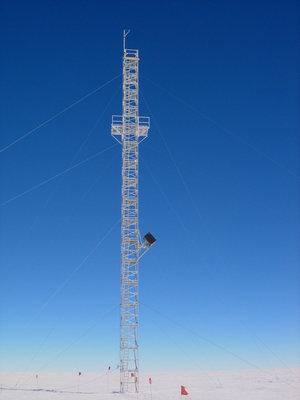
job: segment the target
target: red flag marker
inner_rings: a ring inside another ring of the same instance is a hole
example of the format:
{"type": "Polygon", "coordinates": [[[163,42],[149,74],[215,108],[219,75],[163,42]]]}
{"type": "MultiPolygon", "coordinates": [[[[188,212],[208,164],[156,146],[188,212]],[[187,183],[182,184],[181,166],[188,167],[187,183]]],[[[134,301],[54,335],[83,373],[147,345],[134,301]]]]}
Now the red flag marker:
{"type": "Polygon", "coordinates": [[[187,392],[185,387],[183,386],[181,386],[181,395],[188,395],[188,392],[187,392]]]}
{"type": "Polygon", "coordinates": [[[79,392],[80,381],[80,377],[82,374],[82,372],[78,372],[78,376],[77,391],[79,392]]]}
{"type": "Polygon", "coordinates": [[[107,391],[109,394],[110,390],[110,378],[111,370],[111,366],[108,366],[107,379],[107,391]]]}
{"type": "Polygon", "coordinates": [[[150,376],[149,380],[150,388],[150,399],[152,400],[152,380],[150,376]]]}
{"type": "Polygon", "coordinates": [[[131,377],[134,377],[136,375],[133,373],[131,373],[131,377]]]}

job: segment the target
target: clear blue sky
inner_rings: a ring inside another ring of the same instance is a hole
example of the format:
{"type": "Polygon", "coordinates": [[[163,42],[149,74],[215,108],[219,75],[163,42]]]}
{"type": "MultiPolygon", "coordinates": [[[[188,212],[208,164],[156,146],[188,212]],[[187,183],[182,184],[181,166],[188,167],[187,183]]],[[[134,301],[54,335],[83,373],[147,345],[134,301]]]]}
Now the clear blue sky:
{"type": "MultiPolygon", "coordinates": [[[[131,28],[127,47],[140,49],[140,114],[152,117],[149,138],[140,146],[140,229],[142,234],[151,231],[157,238],[157,243],[140,263],[140,356],[142,369],[170,369],[279,367],[300,365],[299,281],[299,56],[299,6],[296,1],[49,1],[12,1],[1,1],[1,149],[85,95],[121,73],[122,29],[131,28]]],[[[0,370],[99,370],[118,363],[119,349],[119,320],[120,230],[117,222],[120,214],[121,148],[110,135],[111,114],[121,114],[121,77],[9,148],[0,153],[1,181],[0,370]],[[6,201],[96,153],[115,144],[113,148],[52,181],[4,205],[6,201]],[[115,223],[115,227],[94,252],[81,264],[115,223]]]]}

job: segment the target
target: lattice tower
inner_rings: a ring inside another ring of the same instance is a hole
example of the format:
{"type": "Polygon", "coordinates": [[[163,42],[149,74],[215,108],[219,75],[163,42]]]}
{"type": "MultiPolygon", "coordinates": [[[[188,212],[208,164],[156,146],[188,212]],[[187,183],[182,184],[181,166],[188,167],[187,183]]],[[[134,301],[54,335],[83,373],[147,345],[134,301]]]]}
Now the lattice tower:
{"type": "Polygon", "coordinates": [[[112,136],[122,144],[122,195],[121,218],[121,294],[120,317],[120,392],[139,392],[139,358],[138,354],[139,296],[139,277],[138,262],[141,255],[141,251],[146,245],[141,243],[139,228],[139,205],[138,186],[139,154],[139,143],[147,137],[150,121],[149,117],[139,117],[139,55],[138,50],[129,50],[125,48],[125,38],[128,33],[124,33],[123,78],[123,116],[112,116],[112,136]]]}

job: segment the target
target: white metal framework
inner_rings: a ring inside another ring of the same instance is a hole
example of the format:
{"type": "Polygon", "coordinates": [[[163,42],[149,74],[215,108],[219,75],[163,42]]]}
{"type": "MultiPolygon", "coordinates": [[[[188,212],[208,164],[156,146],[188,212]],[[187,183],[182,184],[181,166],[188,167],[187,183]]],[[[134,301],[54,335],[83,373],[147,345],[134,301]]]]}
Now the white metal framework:
{"type": "Polygon", "coordinates": [[[138,289],[139,277],[138,262],[143,252],[151,246],[146,240],[143,244],[140,238],[138,212],[138,165],[139,143],[147,137],[151,119],[147,117],[139,117],[139,99],[138,95],[139,57],[138,50],[128,50],[125,46],[125,38],[128,32],[124,33],[123,78],[123,116],[113,116],[111,134],[122,146],[122,187],[121,226],[121,293],[120,316],[120,392],[139,392],[139,369],[138,346],[138,298],[139,294],[138,289]]]}

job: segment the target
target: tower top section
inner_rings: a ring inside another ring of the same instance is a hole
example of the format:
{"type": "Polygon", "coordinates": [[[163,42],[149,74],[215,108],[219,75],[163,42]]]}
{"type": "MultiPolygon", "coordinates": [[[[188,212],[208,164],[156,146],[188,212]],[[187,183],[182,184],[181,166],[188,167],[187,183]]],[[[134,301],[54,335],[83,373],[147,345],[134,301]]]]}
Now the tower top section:
{"type": "Polygon", "coordinates": [[[138,60],[139,62],[139,57],[138,50],[128,49],[126,47],[126,38],[127,36],[130,32],[130,30],[124,30],[123,33],[123,50],[124,54],[123,58],[125,59],[138,60]]]}
{"type": "Polygon", "coordinates": [[[122,143],[125,137],[129,135],[134,136],[139,142],[147,137],[150,126],[150,117],[139,117],[139,51],[136,49],[126,49],[126,38],[130,31],[125,29],[123,32],[123,99],[122,103],[123,115],[116,115],[112,116],[111,134],[118,142],[122,143]]]}

